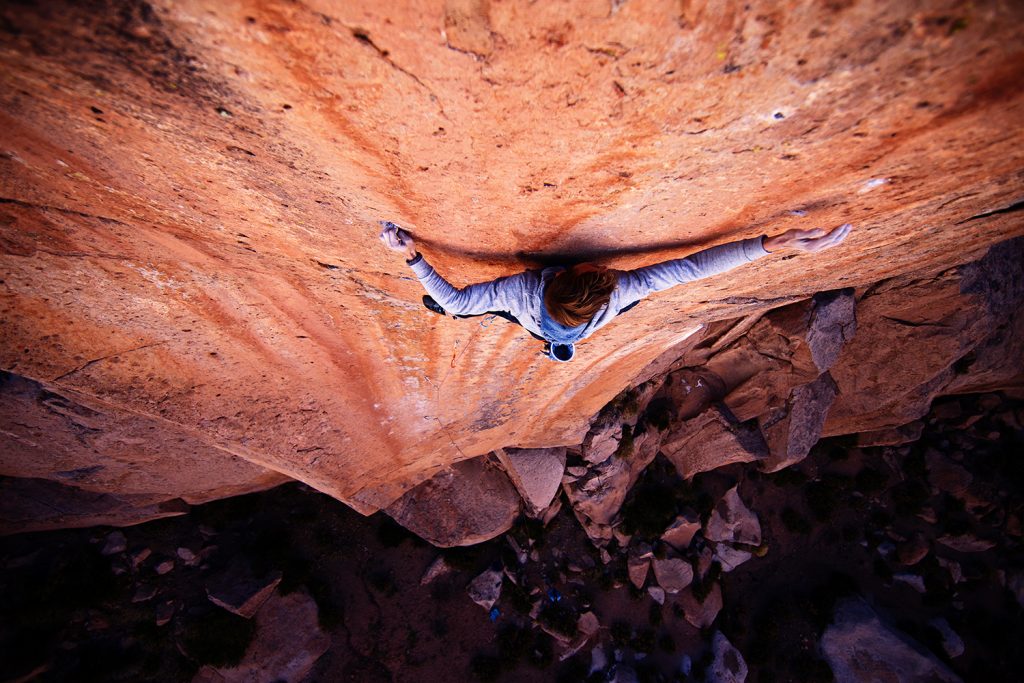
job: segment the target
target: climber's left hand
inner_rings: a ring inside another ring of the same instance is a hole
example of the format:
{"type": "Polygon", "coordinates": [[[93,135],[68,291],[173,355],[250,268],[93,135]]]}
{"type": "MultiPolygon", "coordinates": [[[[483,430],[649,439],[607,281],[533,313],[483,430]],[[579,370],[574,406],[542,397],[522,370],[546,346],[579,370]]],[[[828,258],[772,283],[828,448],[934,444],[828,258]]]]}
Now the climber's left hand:
{"type": "Polygon", "coordinates": [[[779,235],[765,238],[762,245],[766,251],[772,252],[782,249],[795,249],[800,251],[815,252],[832,247],[842,242],[852,229],[852,225],[848,223],[827,232],[821,228],[810,230],[791,229],[779,235]]]}

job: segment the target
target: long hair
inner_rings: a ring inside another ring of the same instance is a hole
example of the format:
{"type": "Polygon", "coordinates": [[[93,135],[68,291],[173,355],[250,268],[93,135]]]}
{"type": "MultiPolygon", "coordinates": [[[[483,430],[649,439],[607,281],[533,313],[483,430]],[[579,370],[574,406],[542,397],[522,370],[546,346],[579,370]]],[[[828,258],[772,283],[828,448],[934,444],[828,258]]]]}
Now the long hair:
{"type": "Polygon", "coordinates": [[[562,325],[573,327],[589,322],[600,309],[608,303],[617,283],[617,277],[614,272],[587,264],[580,264],[557,275],[549,281],[544,293],[544,304],[550,317],[562,325]]]}

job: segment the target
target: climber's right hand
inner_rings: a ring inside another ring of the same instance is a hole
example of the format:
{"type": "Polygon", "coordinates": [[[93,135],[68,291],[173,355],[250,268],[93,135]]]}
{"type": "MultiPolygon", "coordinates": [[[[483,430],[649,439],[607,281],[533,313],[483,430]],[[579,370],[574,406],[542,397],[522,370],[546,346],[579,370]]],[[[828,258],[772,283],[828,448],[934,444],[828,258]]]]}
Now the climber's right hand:
{"type": "Polygon", "coordinates": [[[416,251],[413,239],[409,234],[390,221],[381,221],[381,225],[383,229],[380,235],[381,241],[391,250],[404,253],[406,260],[412,260],[416,255],[416,251]]]}

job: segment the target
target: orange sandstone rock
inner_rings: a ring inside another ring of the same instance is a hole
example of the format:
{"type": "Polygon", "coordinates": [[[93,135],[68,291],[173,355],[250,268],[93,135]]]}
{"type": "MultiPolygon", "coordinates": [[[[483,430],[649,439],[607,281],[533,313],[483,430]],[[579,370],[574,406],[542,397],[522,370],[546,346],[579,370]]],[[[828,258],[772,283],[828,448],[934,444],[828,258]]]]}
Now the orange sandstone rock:
{"type": "MultiPolygon", "coordinates": [[[[981,2],[924,9],[885,2],[733,5],[662,0],[565,4],[463,0],[405,5],[374,2],[102,2],[0,7],[0,370],[102,414],[99,433],[69,425],[38,441],[16,426],[51,420],[47,401],[26,404],[3,384],[3,476],[57,478],[59,472],[103,467],[74,485],[195,501],[299,479],[367,514],[391,504],[412,487],[455,462],[503,447],[538,448],[581,443],[591,417],[658,358],[681,352],[694,325],[747,316],[823,291],[868,285],[912,271],[940,270],[978,258],[990,244],[1024,232],[1017,210],[1024,192],[1022,4],[981,2]],[[593,259],[620,269],[645,265],[710,245],[787,228],[855,224],[846,244],[818,255],[773,256],[725,275],[657,295],[579,346],[576,361],[559,366],[540,357],[537,342],[503,320],[451,320],[422,310],[419,284],[374,240],[380,217],[407,226],[438,270],[460,285],[558,261],[593,259]]],[[[841,390],[824,430],[879,429],[915,419],[916,408],[894,419],[860,418],[843,352],[831,372],[841,390]]],[[[868,306],[854,340],[870,339],[872,326],[918,335],[920,328],[873,317],[868,306]]]]}

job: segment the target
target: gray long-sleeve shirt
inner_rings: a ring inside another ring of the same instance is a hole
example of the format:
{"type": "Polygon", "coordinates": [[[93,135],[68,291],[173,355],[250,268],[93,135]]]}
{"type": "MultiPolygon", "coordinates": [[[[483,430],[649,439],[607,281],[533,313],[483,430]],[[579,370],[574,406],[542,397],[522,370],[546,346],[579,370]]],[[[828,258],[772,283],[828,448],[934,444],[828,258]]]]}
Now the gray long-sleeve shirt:
{"type": "MultiPolygon", "coordinates": [[[[485,313],[489,311],[506,311],[518,319],[524,328],[542,337],[540,320],[545,286],[562,268],[551,268],[529,271],[457,289],[440,276],[422,256],[417,256],[409,265],[432,298],[449,313],[467,315],[485,313]]],[[[584,329],[583,339],[608,323],[624,308],[650,294],[681,284],[718,274],[767,255],[762,236],[713,247],[685,257],[629,271],[617,271],[618,282],[608,304],[597,312],[584,329]]]]}

